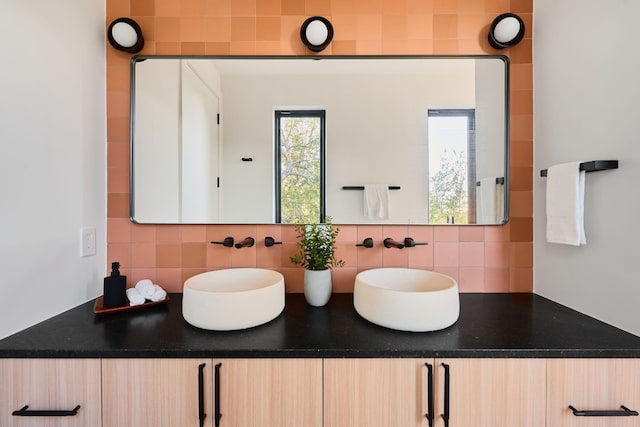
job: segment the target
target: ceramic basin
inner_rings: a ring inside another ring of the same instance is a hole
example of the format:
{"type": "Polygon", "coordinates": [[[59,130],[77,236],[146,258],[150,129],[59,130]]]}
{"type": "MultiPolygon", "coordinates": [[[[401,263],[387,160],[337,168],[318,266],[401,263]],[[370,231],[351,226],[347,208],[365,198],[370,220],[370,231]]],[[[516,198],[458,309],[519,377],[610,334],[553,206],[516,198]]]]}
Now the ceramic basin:
{"type": "Polygon", "coordinates": [[[283,275],[275,271],[257,268],[234,268],[207,272],[191,277],[185,281],[183,289],[183,318],[192,325],[203,329],[223,331],[245,329],[260,325],[274,319],[283,311],[285,303],[285,291],[283,275]]]}
{"type": "Polygon", "coordinates": [[[354,307],[361,316],[375,324],[397,330],[417,332],[433,331],[447,328],[457,321],[459,314],[459,298],[457,282],[453,278],[439,273],[423,270],[404,268],[382,268],[363,271],[356,276],[354,291],[354,307]]]}

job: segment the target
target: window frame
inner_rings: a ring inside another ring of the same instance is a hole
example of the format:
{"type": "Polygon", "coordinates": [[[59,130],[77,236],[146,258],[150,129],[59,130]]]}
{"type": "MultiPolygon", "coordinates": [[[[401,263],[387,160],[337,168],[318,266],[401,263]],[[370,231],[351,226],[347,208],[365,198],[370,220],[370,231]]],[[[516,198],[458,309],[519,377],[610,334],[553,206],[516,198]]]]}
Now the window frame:
{"type": "Polygon", "coordinates": [[[280,119],[287,117],[311,117],[320,119],[320,181],[319,222],[324,223],[326,219],[326,110],[318,109],[278,109],[274,111],[274,158],[275,186],[274,190],[275,200],[275,223],[280,224],[282,223],[281,172],[281,145],[280,130],[281,132],[280,119]]]}
{"type": "Polygon", "coordinates": [[[476,161],[477,157],[476,146],[476,108],[436,108],[427,110],[427,124],[430,117],[467,117],[467,157],[468,161],[467,170],[467,224],[477,224],[476,203],[476,169],[477,165],[476,161]]]}

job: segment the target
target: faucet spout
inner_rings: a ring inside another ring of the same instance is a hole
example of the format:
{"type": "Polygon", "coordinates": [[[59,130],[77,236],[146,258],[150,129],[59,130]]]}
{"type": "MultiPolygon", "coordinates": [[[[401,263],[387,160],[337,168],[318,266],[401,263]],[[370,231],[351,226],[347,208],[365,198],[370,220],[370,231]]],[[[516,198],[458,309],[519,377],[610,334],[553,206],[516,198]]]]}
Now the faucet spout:
{"type": "Polygon", "coordinates": [[[383,244],[385,248],[393,248],[402,249],[406,246],[404,244],[397,241],[392,238],[386,238],[383,240],[383,244]]]}
{"type": "Polygon", "coordinates": [[[246,237],[245,239],[235,244],[235,247],[238,249],[245,247],[251,247],[253,246],[255,242],[254,238],[250,237],[246,237]]]}

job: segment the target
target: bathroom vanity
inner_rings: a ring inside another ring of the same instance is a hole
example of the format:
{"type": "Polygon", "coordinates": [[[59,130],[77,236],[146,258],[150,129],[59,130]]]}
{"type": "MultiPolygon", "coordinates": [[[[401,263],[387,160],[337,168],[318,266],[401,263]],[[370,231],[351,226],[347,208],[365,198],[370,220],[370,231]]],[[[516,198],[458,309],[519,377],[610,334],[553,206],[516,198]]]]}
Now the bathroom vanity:
{"type": "Polygon", "coordinates": [[[398,332],[369,323],[354,311],[351,294],[335,294],[326,308],[309,307],[301,294],[288,294],[284,312],[271,322],[255,328],[229,332],[204,331],[191,326],[181,317],[182,294],[172,294],[169,303],[143,310],[100,316],[94,315],[91,301],[0,341],[0,395],[0,421],[0,425],[33,425],[33,416],[11,415],[15,411],[55,411],[38,419],[38,425],[101,426],[217,426],[493,426],[635,426],[640,418],[632,413],[640,408],[640,338],[533,294],[460,294],[460,320],[448,329],[427,333],[398,332]]]}

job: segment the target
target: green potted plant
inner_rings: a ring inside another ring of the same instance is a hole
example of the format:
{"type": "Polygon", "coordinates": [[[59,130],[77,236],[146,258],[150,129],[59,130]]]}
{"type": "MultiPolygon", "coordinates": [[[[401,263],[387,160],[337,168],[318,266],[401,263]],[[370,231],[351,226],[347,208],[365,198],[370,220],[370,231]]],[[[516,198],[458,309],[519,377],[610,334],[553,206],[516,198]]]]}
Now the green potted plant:
{"type": "Polygon", "coordinates": [[[330,299],[332,286],[331,277],[331,267],[343,267],[344,261],[336,258],[335,251],[336,238],[340,229],[331,225],[331,218],[326,218],[325,223],[298,224],[294,226],[299,240],[297,244],[298,252],[290,258],[292,263],[304,267],[304,294],[309,305],[316,306],[325,306],[330,299]]]}

